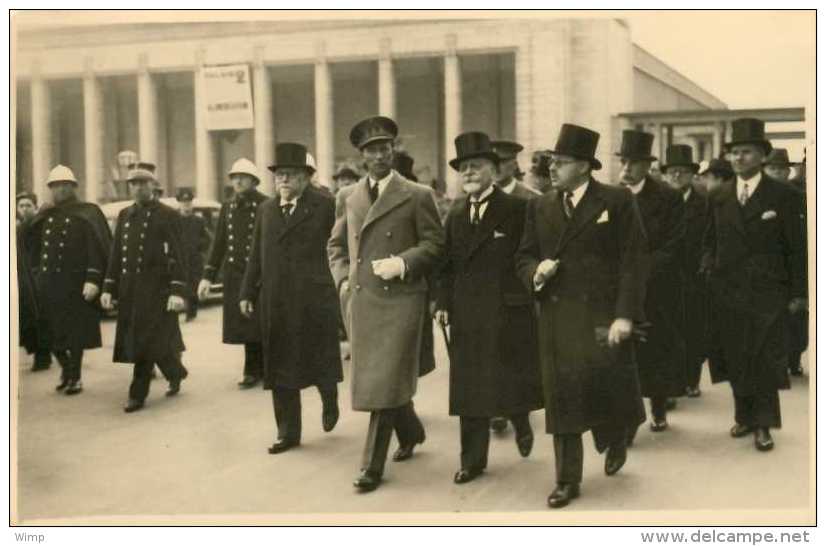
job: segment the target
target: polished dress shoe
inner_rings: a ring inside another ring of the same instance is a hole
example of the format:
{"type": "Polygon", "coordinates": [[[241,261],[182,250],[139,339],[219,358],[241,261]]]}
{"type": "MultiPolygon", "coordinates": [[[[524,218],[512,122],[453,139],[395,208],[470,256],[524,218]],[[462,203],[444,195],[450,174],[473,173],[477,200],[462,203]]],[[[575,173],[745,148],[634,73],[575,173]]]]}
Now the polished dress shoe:
{"type": "Polygon", "coordinates": [[[551,508],[560,508],[568,505],[570,501],[578,497],[580,493],[579,484],[569,484],[559,483],[547,499],[548,506],[551,508]]]}
{"type": "Polygon", "coordinates": [[[668,428],[668,424],[667,420],[663,417],[664,418],[658,418],[654,417],[650,424],[650,430],[653,432],[660,432],[664,431],[668,428]]]}
{"type": "Polygon", "coordinates": [[[627,459],[627,451],[624,445],[615,447],[613,446],[607,449],[604,467],[604,471],[606,475],[611,476],[617,473],[624,465],[627,459]]]}
{"type": "Polygon", "coordinates": [[[754,437],[755,445],[756,449],[760,451],[769,451],[774,448],[774,443],[768,428],[758,428],[754,433],[754,437]]]}
{"type": "Polygon", "coordinates": [[[734,438],[740,438],[746,436],[754,431],[754,427],[739,424],[735,424],[730,430],[730,435],[734,438]]]}
{"type": "Polygon", "coordinates": [[[169,387],[165,394],[168,398],[176,395],[180,392],[181,379],[177,379],[169,382],[169,387]]]}
{"type": "Polygon", "coordinates": [[[56,391],[61,391],[65,389],[69,384],[71,382],[67,379],[61,377],[61,381],[55,388],[56,391]]]}
{"type": "Polygon", "coordinates": [[[246,375],[242,380],[236,384],[243,390],[249,389],[254,387],[260,382],[260,378],[254,376],[246,375]]]}
{"type": "Polygon", "coordinates": [[[504,432],[507,428],[508,423],[507,418],[503,417],[494,417],[490,419],[490,427],[494,432],[499,433],[504,432]]]}
{"type": "Polygon", "coordinates": [[[517,447],[519,452],[522,457],[528,457],[531,453],[534,442],[534,436],[531,430],[527,433],[516,437],[516,441],[517,447]]]}
{"type": "Polygon", "coordinates": [[[334,406],[333,408],[328,410],[324,409],[322,412],[322,427],[325,432],[329,432],[333,430],[336,425],[340,415],[338,406],[334,406]]]}
{"type": "Polygon", "coordinates": [[[380,485],[381,477],[376,475],[368,470],[362,470],[360,474],[352,484],[362,492],[367,492],[375,490],[380,485]]]}
{"type": "Polygon", "coordinates": [[[701,396],[701,392],[699,388],[699,387],[694,386],[690,386],[686,388],[686,395],[691,398],[696,398],[701,396]]]}
{"type": "Polygon", "coordinates": [[[79,380],[73,380],[68,383],[65,389],[65,395],[72,395],[80,393],[83,389],[82,382],[79,380]]]}
{"type": "Polygon", "coordinates": [[[299,445],[300,442],[295,440],[280,439],[267,450],[271,454],[277,454],[282,453],[299,445]]]}
{"type": "Polygon", "coordinates": [[[414,449],[417,444],[422,444],[425,440],[425,434],[423,428],[419,437],[413,444],[407,445],[401,445],[394,453],[391,460],[398,462],[406,460],[412,458],[414,449]]]}
{"type": "Polygon", "coordinates": [[[674,410],[677,406],[677,400],[674,398],[667,398],[665,405],[665,409],[669,411],[674,410]]]}
{"type": "Polygon", "coordinates": [[[454,478],[454,483],[458,484],[462,484],[467,483],[473,480],[479,476],[483,473],[483,469],[471,468],[463,468],[455,473],[454,478]]]}
{"type": "Polygon", "coordinates": [[[131,413],[139,410],[144,407],[144,401],[141,400],[129,399],[127,403],[123,408],[125,413],[131,413]]]}

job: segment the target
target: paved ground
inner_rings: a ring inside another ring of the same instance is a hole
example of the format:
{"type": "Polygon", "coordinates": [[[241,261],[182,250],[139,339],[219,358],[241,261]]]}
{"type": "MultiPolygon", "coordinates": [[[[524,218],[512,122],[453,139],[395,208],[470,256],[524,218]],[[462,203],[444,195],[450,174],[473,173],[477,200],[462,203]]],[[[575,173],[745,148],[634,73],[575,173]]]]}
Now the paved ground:
{"type": "MultiPolygon", "coordinates": [[[[114,323],[104,323],[104,349],[88,352],[84,366],[84,393],[72,398],[54,392],[59,371],[29,372],[30,359],[23,353],[19,380],[18,451],[18,506],[22,521],[68,517],[81,524],[93,516],[213,514],[293,514],[298,522],[300,513],[395,513],[394,521],[404,521],[404,513],[448,512],[535,511],[553,523],[561,512],[544,509],[546,498],[553,486],[552,437],[543,434],[541,412],[531,415],[537,438],[531,458],[519,458],[511,432],[492,440],[488,473],[470,485],[454,486],[451,478],[458,465],[458,419],[447,416],[448,363],[437,334],[438,369],[421,381],[415,405],[426,427],[427,439],[410,462],[387,464],[384,486],[371,494],[357,494],[350,484],[357,472],[368,416],[350,410],[347,381],[340,387],[341,420],[332,434],[321,431],[318,392],[304,391],[304,434],[302,447],[275,457],[265,452],[275,435],[269,391],[239,391],[235,384],[241,369],[242,348],[220,344],[220,308],[204,309],[196,321],[182,326],[188,349],[184,360],[191,373],[178,398],[164,398],[165,380],[154,381],[146,409],[130,415],[121,412],[132,370],[129,365],[111,363],[114,323]]],[[[705,376],[701,399],[683,399],[670,417],[671,429],[658,435],[642,428],[624,469],[612,479],[603,476],[602,461],[587,437],[583,496],[564,511],[597,522],[616,521],[616,511],[705,510],[708,515],[724,510],[805,510],[810,499],[808,378],[794,378],[792,390],[781,393],[784,428],[775,434],[776,450],[767,454],[756,452],[750,439],[733,440],[728,435],[733,409],[728,385],[711,386],[705,376]]],[[[681,513],[681,522],[697,523],[691,513],[681,513]]]]}

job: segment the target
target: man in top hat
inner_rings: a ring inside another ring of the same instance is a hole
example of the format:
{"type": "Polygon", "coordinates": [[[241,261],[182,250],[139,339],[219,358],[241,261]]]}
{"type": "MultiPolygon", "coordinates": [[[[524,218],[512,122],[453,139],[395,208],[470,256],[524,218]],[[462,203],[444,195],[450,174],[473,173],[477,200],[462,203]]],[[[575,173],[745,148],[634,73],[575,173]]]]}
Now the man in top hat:
{"type": "Polygon", "coordinates": [[[701,163],[698,175],[702,185],[709,196],[716,194],[726,184],[732,182],[735,176],[731,164],[728,160],[715,158],[701,163]]]}
{"type": "Polygon", "coordinates": [[[406,460],[412,455],[414,446],[425,441],[425,431],[413,408],[412,399],[416,391],[418,375],[422,373],[424,329],[433,327],[428,318],[428,277],[438,268],[444,248],[444,233],[430,189],[405,179],[392,170],[395,139],[398,133],[396,123],[389,118],[378,116],[361,121],[350,132],[350,142],[362,153],[368,173],[345,198],[343,214],[336,221],[328,246],[330,265],[341,299],[351,344],[353,369],[352,382],[352,405],[356,411],[368,411],[371,415],[361,472],[354,485],[362,491],[370,491],[379,486],[394,424],[401,444],[393,460],[406,460]]]}
{"type": "Polygon", "coordinates": [[[186,320],[190,321],[197,316],[198,306],[198,298],[197,289],[203,270],[203,255],[210,246],[210,235],[204,218],[194,213],[193,205],[194,193],[191,188],[179,188],[176,194],[176,199],[179,205],[180,220],[182,232],[181,238],[188,265],[187,276],[189,284],[189,291],[187,298],[186,320]]]}
{"type": "Polygon", "coordinates": [[[264,389],[272,390],[272,403],[278,431],[277,440],[269,449],[269,453],[278,454],[299,445],[301,440],[301,390],[314,385],[320,392],[322,403],[322,427],[325,432],[330,432],[338,421],[337,383],[343,380],[338,335],[338,301],[327,258],[326,247],[335,218],[333,198],[310,185],[310,178],[316,171],[315,163],[305,146],[295,143],[281,143],[276,146],[276,162],[268,168],[275,173],[276,196],[259,205],[254,229],[252,247],[241,288],[240,312],[249,319],[257,307],[262,327],[264,389]]]}
{"type": "Polygon", "coordinates": [[[535,150],[532,155],[532,162],[527,183],[528,187],[542,194],[547,193],[552,190],[552,186],[550,180],[549,163],[551,155],[549,150],[535,150]]]}
{"type": "Polygon", "coordinates": [[[497,176],[498,155],[492,150],[488,136],[480,131],[460,134],[455,140],[457,157],[450,161],[450,166],[461,174],[465,196],[453,204],[446,223],[446,261],[440,274],[436,318],[443,325],[451,325],[449,413],[460,417],[461,467],[454,477],[455,483],[462,484],[477,478],[486,469],[490,434],[490,418],[506,414],[514,425],[517,448],[524,458],[530,454],[534,439],[528,413],[542,407],[542,393],[536,341],[536,327],[531,294],[519,281],[516,271],[515,254],[521,239],[527,200],[506,194],[493,183],[497,176]]]}
{"type": "Polygon", "coordinates": [[[178,395],[181,382],[189,374],[181,361],[180,353],[185,350],[178,321],[178,313],[184,310],[187,291],[187,263],[181,240],[180,215],[174,209],[159,202],[153,195],[155,177],[152,171],[138,165],[129,171],[127,181],[135,200],[134,204],[122,210],[118,216],[111,256],[108,265],[100,304],[107,310],[118,308],[113,361],[134,364],[133,377],[124,411],[129,413],[142,409],[148,395],[153,368],[156,364],[170,384],[166,396],[178,395]]]}
{"type": "Polygon", "coordinates": [[[72,171],[63,165],[58,165],[50,171],[47,183],[52,199],[52,205],[43,207],[30,222],[25,232],[25,245],[34,274],[39,309],[42,314],[42,329],[37,332],[44,335],[44,343],[57,358],[62,368],[61,380],[56,389],[70,395],[82,392],[81,371],[84,350],[101,347],[99,295],[111,243],[111,232],[103,214],[97,205],[80,201],[77,196],[78,183],[72,171]]]}
{"type": "Polygon", "coordinates": [[[523,146],[515,142],[504,140],[498,140],[491,143],[495,152],[500,157],[499,174],[496,183],[504,192],[525,199],[531,199],[541,195],[539,192],[525,185],[517,179],[517,174],[520,173],[517,157],[519,153],[523,150],[523,146]]]}
{"type": "Polygon", "coordinates": [[[414,159],[405,151],[397,151],[394,155],[394,170],[405,178],[414,182],[418,182],[419,181],[413,172],[414,159]]]}
{"type": "Polygon", "coordinates": [[[686,395],[690,397],[697,397],[701,395],[699,387],[702,371],[702,366],[707,356],[708,342],[708,293],[705,279],[700,274],[703,237],[708,221],[708,208],[706,196],[699,194],[693,184],[700,166],[693,162],[693,152],[690,146],[675,145],[668,147],[666,155],[669,160],[664,166],[664,175],[669,186],[681,195],[684,203],[685,234],[683,248],[680,258],[682,267],[684,302],[684,334],[686,349],[687,376],[686,395]]]}
{"type": "Polygon", "coordinates": [[[763,163],[763,172],[769,177],[784,183],[788,182],[791,174],[791,168],[793,164],[789,160],[788,151],[784,148],[773,148],[766,157],[763,163]]]}
{"type": "Polygon", "coordinates": [[[336,194],[343,188],[355,184],[360,178],[359,174],[354,170],[348,166],[343,166],[333,175],[334,187],[334,193],[336,194]]]}
{"type": "Polygon", "coordinates": [[[787,367],[788,356],[787,315],[806,309],[806,244],[801,223],[802,205],[799,193],[788,185],[770,178],[762,171],[763,161],[772,148],[765,136],[764,122],[756,119],[744,118],[732,122],[732,139],[726,146],[736,177],[736,183],[724,189],[711,199],[711,222],[705,237],[703,267],[709,272],[726,370],[735,400],[735,423],[730,432],[736,439],[754,433],[755,448],[762,451],[771,450],[774,444],[769,429],[782,426],[778,390],[789,387],[787,367]]]}
{"type": "Polygon", "coordinates": [[[198,287],[198,294],[201,299],[206,298],[219,270],[223,270],[223,344],[244,344],[245,359],[242,379],[237,385],[242,389],[249,389],[261,382],[263,371],[259,309],[246,318],[239,308],[241,284],[253,243],[253,231],[259,205],[268,198],[256,189],[261,180],[258,170],[252,162],[243,157],[234,163],[228,174],[230,181],[234,188],[233,198],[222,205],[218,218],[214,236],[202,277],[198,287]]]}
{"type": "Polygon", "coordinates": [[[591,171],[601,169],[601,164],[595,156],[599,134],[584,127],[564,123],[550,162],[550,176],[555,190],[528,202],[525,226],[517,258],[518,272],[523,283],[532,290],[539,302],[539,355],[545,404],[546,432],[553,434],[556,463],[556,487],[548,498],[549,507],[561,508],[579,495],[583,468],[582,433],[591,429],[598,452],[607,451],[604,470],[607,475],[614,475],[626,462],[626,432],[646,419],[630,342],[634,322],[642,319],[644,287],[644,242],[631,195],[624,189],[601,184],[593,178],[591,171]]]}

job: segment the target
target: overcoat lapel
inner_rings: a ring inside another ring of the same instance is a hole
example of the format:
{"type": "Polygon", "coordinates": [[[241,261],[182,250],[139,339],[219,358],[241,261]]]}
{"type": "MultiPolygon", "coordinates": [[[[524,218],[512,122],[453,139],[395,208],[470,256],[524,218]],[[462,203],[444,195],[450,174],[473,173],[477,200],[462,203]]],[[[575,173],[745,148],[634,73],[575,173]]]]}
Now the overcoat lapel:
{"type": "Polygon", "coordinates": [[[560,251],[560,244],[567,228],[567,221],[565,218],[558,190],[554,190],[549,194],[549,198],[541,200],[537,208],[545,218],[549,224],[547,230],[541,230],[552,237],[556,237],[554,244],[554,259],[560,251]]]}
{"type": "MultiPolygon", "coordinates": [[[[284,228],[280,231],[279,240],[281,240],[297,226],[309,218],[311,215],[316,203],[311,194],[309,189],[305,189],[304,193],[299,199],[296,207],[291,214],[284,228]]],[[[279,215],[282,219],[283,223],[283,215],[279,215]]],[[[280,206],[280,198],[279,200],[279,208],[280,206]]]]}
{"type": "Polygon", "coordinates": [[[745,205],[742,209],[743,222],[744,224],[752,219],[755,215],[760,214],[765,210],[766,206],[767,190],[766,178],[762,177],[760,183],[745,205]]]}
{"type": "Polygon", "coordinates": [[[743,219],[743,212],[736,196],[736,182],[730,184],[722,191],[726,192],[720,195],[721,201],[721,213],[729,222],[733,224],[736,230],[745,240],[746,234],[743,219]]]}
{"type": "Polygon", "coordinates": [[[575,208],[574,213],[567,226],[558,245],[556,254],[560,254],[568,242],[574,238],[599,214],[606,208],[603,199],[598,194],[598,189],[595,181],[591,180],[581,200],[575,208]]]}
{"type": "MultiPolygon", "coordinates": [[[[369,225],[399,206],[411,198],[409,192],[397,175],[394,173],[390,180],[375,202],[368,210],[364,221],[360,230],[364,231],[369,225]]],[[[366,185],[367,181],[365,178],[365,184],[364,191],[367,191],[366,185]]],[[[369,204],[369,193],[367,200],[369,204]]]]}
{"type": "Polygon", "coordinates": [[[494,187],[494,189],[484,215],[475,230],[471,230],[472,234],[470,245],[468,246],[467,257],[470,258],[481,245],[491,234],[504,218],[506,212],[500,189],[494,187]]]}
{"type": "Polygon", "coordinates": [[[371,206],[368,185],[368,178],[365,176],[357,183],[353,191],[346,199],[347,210],[353,214],[356,219],[355,227],[360,230],[364,223],[365,218],[371,206]]]}

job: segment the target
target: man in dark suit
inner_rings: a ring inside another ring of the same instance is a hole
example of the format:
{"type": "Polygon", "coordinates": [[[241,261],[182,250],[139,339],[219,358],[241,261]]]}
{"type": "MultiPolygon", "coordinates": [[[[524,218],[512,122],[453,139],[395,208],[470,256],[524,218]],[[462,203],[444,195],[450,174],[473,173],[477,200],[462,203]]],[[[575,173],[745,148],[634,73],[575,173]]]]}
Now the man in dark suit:
{"type": "Polygon", "coordinates": [[[194,194],[191,188],[179,188],[176,195],[181,216],[182,242],[187,259],[189,288],[187,299],[186,319],[189,321],[197,317],[198,303],[197,286],[203,271],[203,256],[210,244],[210,236],[205,219],[194,213],[193,206],[194,194]]]}
{"type": "Polygon", "coordinates": [[[533,290],[540,303],[538,326],[547,433],[553,434],[556,459],[556,487],[548,498],[548,505],[553,508],[563,507],[578,496],[583,467],[582,433],[591,430],[599,453],[607,450],[604,469],[607,475],[614,475],[626,463],[626,432],[646,419],[630,342],[634,322],[643,318],[644,270],[644,242],[631,194],[625,189],[604,185],[593,179],[591,172],[602,167],[595,155],[599,134],[583,127],[564,123],[552,156],[549,168],[554,191],[528,202],[526,221],[517,260],[519,275],[525,286],[533,290]]]}
{"type": "Polygon", "coordinates": [[[732,122],[732,140],[726,145],[737,180],[711,199],[711,218],[704,242],[703,267],[710,275],[727,374],[735,399],[735,423],[730,432],[736,439],[754,433],[755,448],[762,451],[769,451],[775,445],[769,429],[782,426],[778,390],[789,387],[787,366],[789,347],[786,315],[806,309],[805,263],[806,245],[802,227],[800,195],[796,190],[763,174],[762,161],[772,148],[765,136],[764,122],[745,117],[732,122]]]}
{"type": "Polygon", "coordinates": [[[319,390],[323,404],[322,427],[325,432],[331,431],[338,421],[337,385],[342,379],[341,357],[338,340],[338,302],[325,248],[335,219],[333,199],[311,186],[310,178],[315,171],[314,161],[302,144],[283,143],[276,146],[276,163],[268,168],[274,172],[278,194],[260,205],[256,219],[252,249],[241,288],[240,311],[246,317],[251,317],[254,307],[258,307],[262,325],[264,388],[272,390],[272,402],[279,439],[268,449],[271,454],[281,453],[301,444],[301,390],[314,385],[319,390]]]}
{"type": "Polygon", "coordinates": [[[507,194],[493,184],[499,157],[492,151],[488,135],[478,132],[469,132],[456,137],[457,157],[450,161],[450,166],[461,173],[464,192],[469,196],[456,202],[449,213],[446,226],[447,259],[440,275],[436,318],[442,325],[451,325],[450,370],[450,414],[460,416],[461,467],[454,477],[455,484],[467,483],[480,475],[487,466],[491,416],[507,415],[514,425],[517,448],[524,458],[529,455],[533,445],[533,436],[528,413],[542,407],[542,392],[537,359],[536,328],[530,291],[520,284],[515,269],[515,254],[521,238],[527,201],[507,194]]]}
{"type": "Polygon", "coordinates": [[[233,198],[221,206],[214,237],[198,292],[201,299],[207,296],[219,270],[223,270],[223,342],[227,344],[244,344],[244,361],[243,378],[237,385],[242,389],[250,389],[260,382],[263,372],[260,324],[257,311],[248,318],[241,314],[239,305],[241,284],[252,245],[253,229],[259,204],[268,198],[256,189],[261,182],[257,167],[250,161],[242,157],[234,163],[229,173],[229,178],[235,190],[233,198]]]}
{"type": "Polygon", "coordinates": [[[370,421],[360,474],[353,484],[362,491],[371,491],[380,485],[394,424],[400,429],[400,448],[394,456],[394,460],[405,460],[411,456],[414,446],[425,441],[424,429],[413,408],[412,400],[417,387],[425,329],[433,326],[427,317],[429,277],[439,265],[444,248],[444,233],[430,188],[405,179],[393,170],[394,141],[398,134],[397,124],[389,118],[378,116],[361,121],[350,132],[350,141],[362,154],[368,173],[345,198],[343,212],[336,222],[328,246],[330,265],[340,296],[352,350],[352,406],[356,411],[370,411],[370,421]]]}
{"type": "Polygon", "coordinates": [[[506,193],[525,199],[531,199],[543,194],[520,182],[517,178],[520,172],[518,160],[518,154],[524,149],[523,146],[516,142],[504,140],[498,140],[491,143],[495,153],[500,157],[499,174],[495,183],[506,193]]]}

